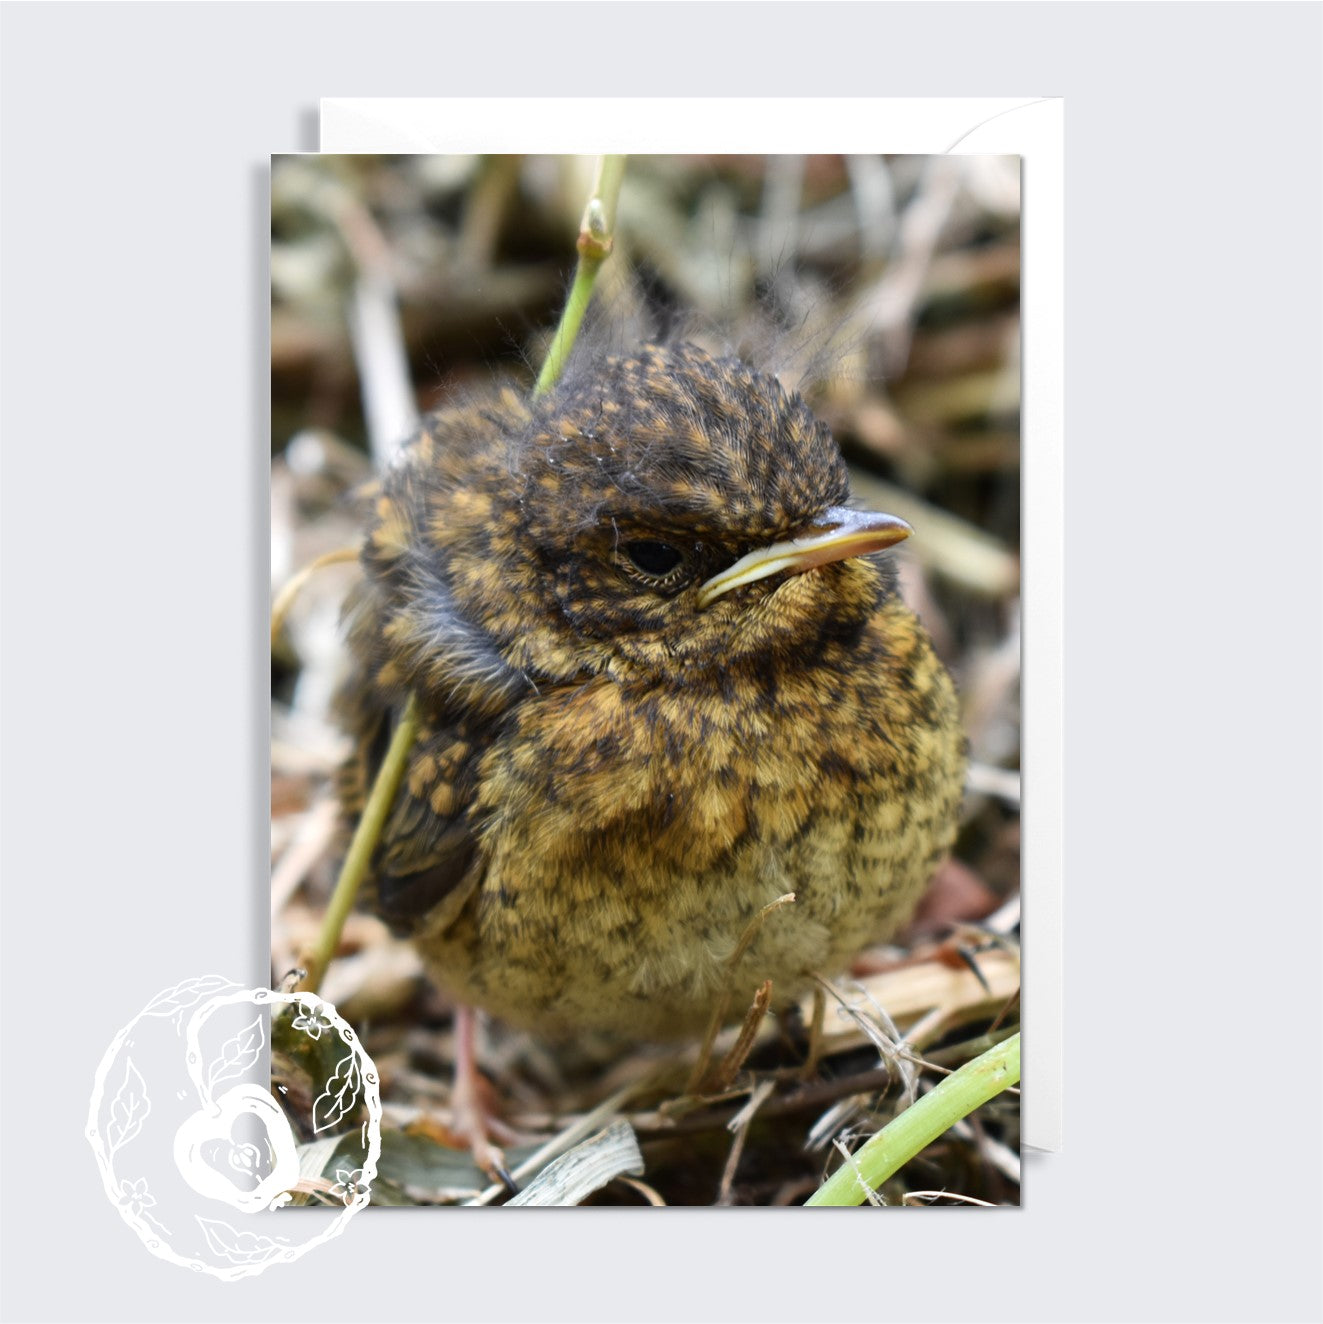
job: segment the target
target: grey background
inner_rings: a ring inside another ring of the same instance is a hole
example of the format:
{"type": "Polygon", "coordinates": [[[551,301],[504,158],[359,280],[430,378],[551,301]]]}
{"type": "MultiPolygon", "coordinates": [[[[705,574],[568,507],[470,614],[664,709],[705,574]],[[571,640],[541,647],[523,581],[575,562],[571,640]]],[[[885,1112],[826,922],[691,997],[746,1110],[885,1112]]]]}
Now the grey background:
{"type": "Polygon", "coordinates": [[[31,1320],[564,1319],[1298,1320],[1319,1318],[1319,1063],[1314,1034],[1319,999],[1320,467],[1320,9],[1313,5],[606,5],[8,5],[3,12],[3,276],[4,1316],[31,1320]],[[93,1069],[114,1032],[163,986],[208,971],[261,981],[265,930],[266,163],[269,152],[313,148],[320,95],[557,94],[1065,95],[1067,130],[1067,1152],[1028,1161],[1025,1210],[937,1216],[571,1212],[511,1216],[371,1210],[335,1246],[236,1286],[200,1279],[150,1258],[103,1197],[83,1128],[93,1069]]]}

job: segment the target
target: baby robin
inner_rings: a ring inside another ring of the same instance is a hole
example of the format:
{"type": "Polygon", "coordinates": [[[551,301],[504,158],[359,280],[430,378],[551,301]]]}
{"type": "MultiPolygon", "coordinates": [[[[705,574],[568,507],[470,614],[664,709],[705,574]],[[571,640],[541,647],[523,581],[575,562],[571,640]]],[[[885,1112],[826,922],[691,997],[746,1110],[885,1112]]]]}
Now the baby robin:
{"type": "Polygon", "coordinates": [[[832,972],[903,922],[954,837],[965,762],[953,686],[917,620],[898,598],[885,550],[911,533],[896,517],[847,508],[847,471],[830,433],[799,398],[741,362],[677,343],[575,365],[555,390],[532,403],[513,392],[430,416],[381,484],[361,557],[367,576],[348,610],[356,674],[344,702],[357,745],[340,781],[345,818],[357,816],[408,695],[417,696],[418,736],[370,871],[376,910],[417,943],[436,982],[459,1002],[482,1007],[508,1023],[556,1038],[594,1029],[642,1041],[701,1032],[719,999],[733,990],[736,1014],[767,978],[780,999],[802,992],[810,972],[832,972]],[[797,900],[770,916],[737,960],[731,959],[759,909],[789,891],[797,900]]]}

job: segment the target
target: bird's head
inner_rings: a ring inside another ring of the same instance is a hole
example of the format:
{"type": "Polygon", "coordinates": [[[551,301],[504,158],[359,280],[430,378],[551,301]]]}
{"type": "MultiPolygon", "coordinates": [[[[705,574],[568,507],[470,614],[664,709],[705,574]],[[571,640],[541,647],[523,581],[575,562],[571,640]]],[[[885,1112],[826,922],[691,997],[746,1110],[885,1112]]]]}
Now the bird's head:
{"type": "Polygon", "coordinates": [[[645,346],[635,353],[580,367],[543,399],[486,418],[501,440],[447,452],[440,437],[427,469],[412,479],[430,552],[413,576],[419,610],[432,606],[432,621],[416,620],[411,636],[439,638],[446,620],[456,629],[475,630],[509,666],[538,683],[599,673],[683,676],[752,658],[801,657],[823,640],[856,632],[888,589],[889,577],[869,554],[892,546],[911,532],[904,522],[886,514],[849,510],[847,471],[834,440],[799,397],[736,359],[716,359],[691,345],[645,346]]]}

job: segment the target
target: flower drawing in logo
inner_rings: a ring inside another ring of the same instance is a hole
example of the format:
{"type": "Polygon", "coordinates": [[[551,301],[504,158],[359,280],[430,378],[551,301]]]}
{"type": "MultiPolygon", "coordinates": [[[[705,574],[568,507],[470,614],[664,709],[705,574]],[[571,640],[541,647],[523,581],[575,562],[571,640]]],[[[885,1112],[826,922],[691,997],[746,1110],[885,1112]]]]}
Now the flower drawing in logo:
{"type": "Polygon", "coordinates": [[[316,1008],[308,1008],[294,1017],[292,1023],[292,1028],[302,1031],[315,1040],[319,1039],[323,1033],[332,1029],[332,1023],[323,1010],[316,1008]]]}
{"type": "Polygon", "coordinates": [[[351,1170],[338,1169],[336,1173],[336,1181],[330,1189],[330,1195],[340,1199],[346,1206],[365,1199],[369,1193],[369,1187],[364,1181],[363,1168],[351,1170]]]}

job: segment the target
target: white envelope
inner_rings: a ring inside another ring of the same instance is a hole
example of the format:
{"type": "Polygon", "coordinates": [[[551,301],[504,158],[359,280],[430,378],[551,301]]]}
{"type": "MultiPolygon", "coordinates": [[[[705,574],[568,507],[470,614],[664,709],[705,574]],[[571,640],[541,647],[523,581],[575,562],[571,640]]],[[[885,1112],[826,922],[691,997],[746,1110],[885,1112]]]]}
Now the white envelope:
{"type": "Polygon", "coordinates": [[[695,99],[531,98],[326,98],[321,101],[320,149],[329,153],[603,152],[793,152],[1009,154],[1022,157],[1022,383],[1023,713],[1022,758],[1026,786],[1021,887],[1024,901],[1023,1018],[1029,1027],[1024,1052],[1023,1145],[1058,1152],[1062,1143],[1063,962],[1062,718],[1064,278],[1063,103],[1060,98],[695,99]]]}

